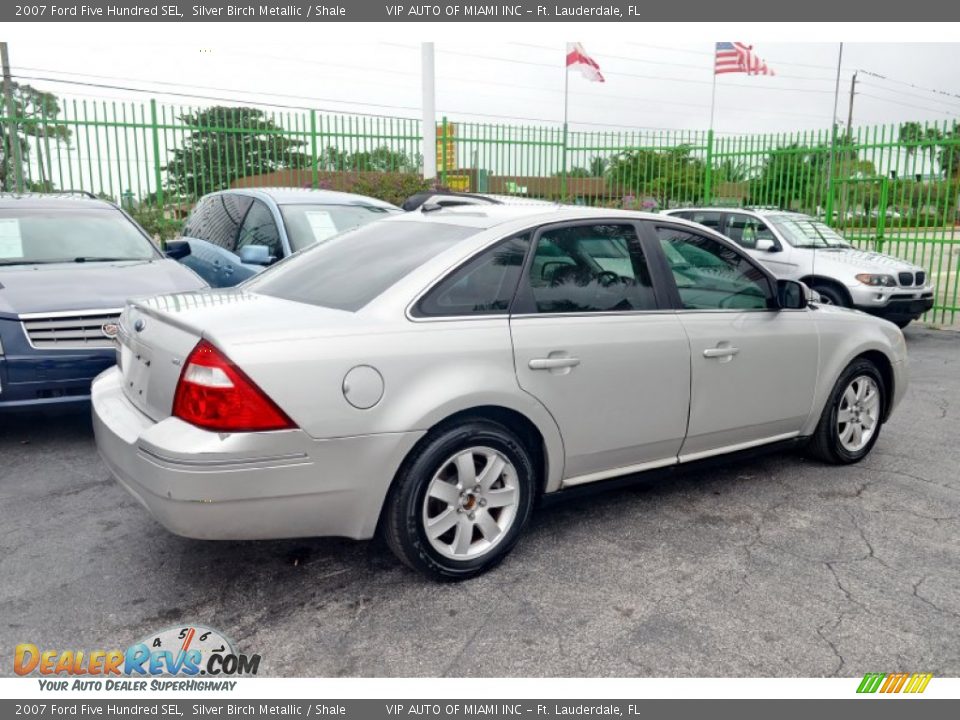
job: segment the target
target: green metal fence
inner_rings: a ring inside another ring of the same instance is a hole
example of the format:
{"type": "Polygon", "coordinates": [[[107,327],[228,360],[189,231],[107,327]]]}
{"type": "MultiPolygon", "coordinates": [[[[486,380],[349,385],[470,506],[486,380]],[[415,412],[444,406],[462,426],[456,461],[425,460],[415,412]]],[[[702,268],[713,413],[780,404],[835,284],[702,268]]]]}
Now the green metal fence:
{"type": "MultiPolygon", "coordinates": [[[[855,129],[851,134],[827,130],[758,135],[716,135],[710,131],[573,131],[562,127],[450,122],[444,118],[436,127],[439,184],[454,189],[551,199],[574,203],[651,210],[698,204],[768,206],[805,212],[825,219],[859,247],[890,253],[924,266],[937,286],[936,304],[927,321],[952,324],[960,320],[960,233],[957,214],[960,191],[960,122],[933,124],[910,123],[855,129]]],[[[61,101],[34,103],[22,101],[16,117],[0,117],[0,187],[7,190],[84,190],[108,197],[130,209],[153,233],[172,234],[199,195],[236,185],[278,184],[351,190],[397,201],[428,185],[421,178],[421,123],[414,119],[244,107],[189,107],[149,102],[61,101]],[[16,136],[22,161],[18,169],[8,140],[16,136]]]]}

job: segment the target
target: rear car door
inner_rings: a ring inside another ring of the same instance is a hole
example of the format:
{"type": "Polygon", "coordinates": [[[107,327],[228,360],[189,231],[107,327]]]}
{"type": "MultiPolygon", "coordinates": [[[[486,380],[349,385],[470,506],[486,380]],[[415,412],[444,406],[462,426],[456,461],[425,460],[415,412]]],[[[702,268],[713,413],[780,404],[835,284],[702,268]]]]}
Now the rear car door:
{"type": "Polygon", "coordinates": [[[218,193],[201,198],[185,223],[182,239],[189,243],[191,252],[180,261],[191,268],[213,287],[222,287],[235,284],[233,277],[240,262],[236,252],[239,229],[253,201],[249,196],[231,193],[218,193]]]}
{"type": "Polygon", "coordinates": [[[689,424],[680,460],[691,460],[723,452],[797,436],[809,415],[818,374],[819,338],[810,310],[780,310],[776,302],[776,279],[731,244],[687,227],[654,222],[644,226],[644,232],[657,239],[658,259],[672,278],[677,315],[688,336],[691,354],[691,391],[689,424]]]}
{"type": "Polygon", "coordinates": [[[605,220],[548,225],[537,231],[512,310],[510,322],[516,372],[520,386],[546,406],[560,428],[565,450],[564,485],[573,485],[638,470],[675,463],[686,429],[689,386],[689,346],[682,327],[673,311],[662,311],[663,279],[651,273],[647,258],[649,251],[632,222],[605,220]]]}

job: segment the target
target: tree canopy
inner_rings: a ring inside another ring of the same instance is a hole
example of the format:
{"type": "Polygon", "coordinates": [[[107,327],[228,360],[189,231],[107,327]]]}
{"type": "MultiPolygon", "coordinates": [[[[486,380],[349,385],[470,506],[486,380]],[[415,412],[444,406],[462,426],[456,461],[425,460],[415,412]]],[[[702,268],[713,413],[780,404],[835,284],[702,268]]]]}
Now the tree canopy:
{"type": "Polygon", "coordinates": [[[261,110],[253,108],[217,106],[181,115],[179,119],[189,131],[183,143],[171,151],[171,158],[165,167],[167,189],[182,197],[194,197],[210,192],[227,188],[234,179],[272,172],[280,169],[309,167],[310,158],[302,152],[304,141],[291,137],[261,110]]]}
{"type": "MultiPolygon", "coordinates": [[[[57,120],[61,110],[59,99],[54,94],[37,90],[29,85],[10,82],[14,108],[14,116],[18,119],[15,140],[20,156],[21,172],[24,182],[24,190],[51,190],[53,185],[44,151],[52,143],[69,143],[72,130],[64,123],[57,120]],[[36,151],[37,179],[30,171],[31,151],[36,151]]],[[[9,123],[0,123],[0,189],[8,191],[17,189],[17,174],[9,134],[9,123]]]]}

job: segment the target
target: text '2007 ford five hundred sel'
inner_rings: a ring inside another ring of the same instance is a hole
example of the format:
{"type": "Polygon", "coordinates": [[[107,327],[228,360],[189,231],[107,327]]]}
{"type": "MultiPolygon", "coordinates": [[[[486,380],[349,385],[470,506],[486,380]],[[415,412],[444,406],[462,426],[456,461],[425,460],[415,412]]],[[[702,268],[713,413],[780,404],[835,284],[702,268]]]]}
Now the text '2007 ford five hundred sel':
{"type": "Polygon", "coordinates": [[[362,539],[380,532],[403,562],[437,579],[461,579],[489,570],[514,547],[541,494],[774,443],[803,443],[812,454],[831,463],[854,463],[868,454],[906,387],[905,340],[896,325],[855,311],[812,304],[804,284],[775,277],[723,236],[691,222],[659,215],[555,206],[428,207],[341,234],[279,263],[233,291],[172,294],[129,303],[121,317],[119,365],[98,377],[93,386],[94,423],[99,450],[117,480],[172,532],[197,539],[247,539],[334,535],[362,539]]]}

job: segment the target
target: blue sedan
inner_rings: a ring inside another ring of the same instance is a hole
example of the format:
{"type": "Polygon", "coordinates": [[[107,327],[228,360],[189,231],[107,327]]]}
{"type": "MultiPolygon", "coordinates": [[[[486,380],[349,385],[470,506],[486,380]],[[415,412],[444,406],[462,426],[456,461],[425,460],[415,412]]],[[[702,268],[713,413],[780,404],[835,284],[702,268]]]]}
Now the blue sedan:
{"type": "Polygon", "coordinates": [[[200,199],[185,223],[182,239],[168,243],[171,254],[196,272],[213,287],[227,287],[236,285],[290,254],[342,232],[402,211],[398,207],[371,197],[334,191],[291,188],[267,188],[225,190],[205,195],[200,199]]]}

